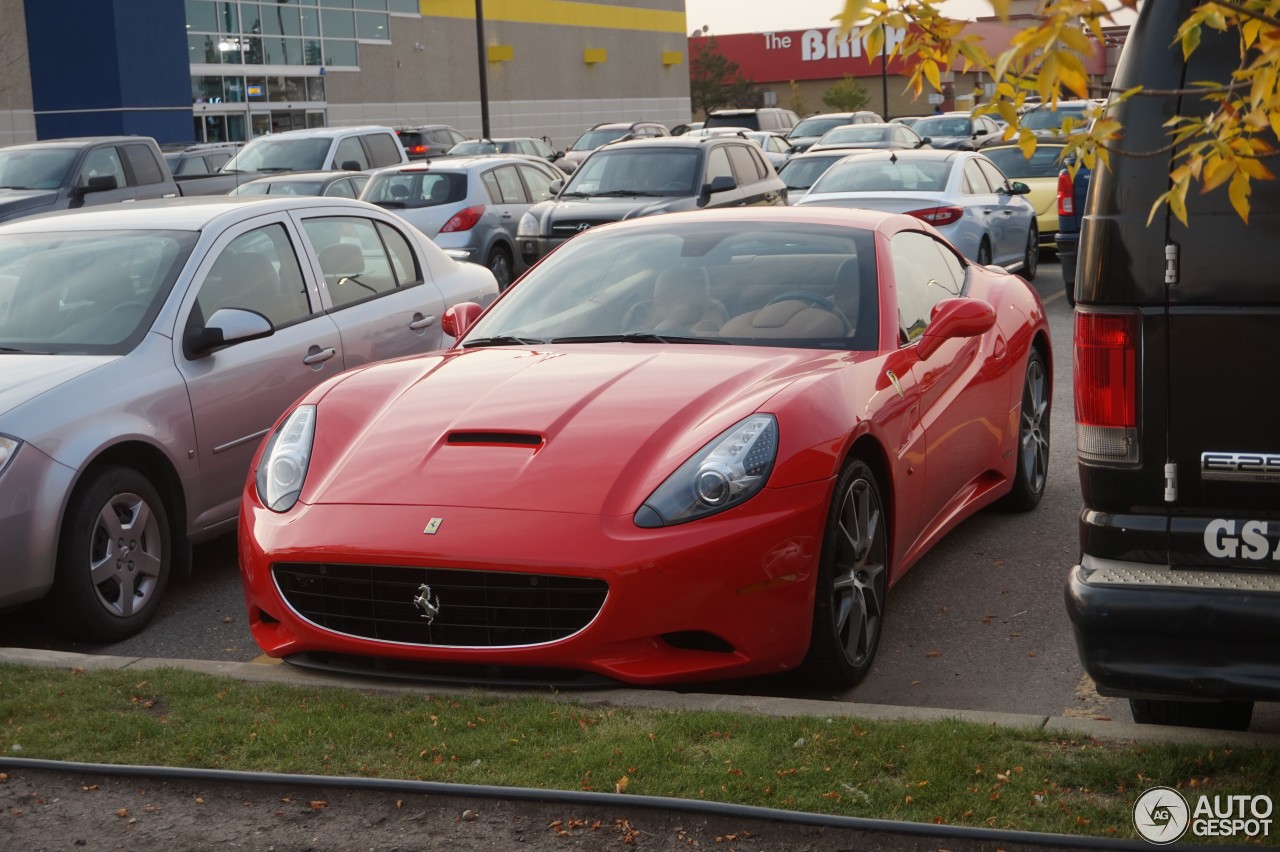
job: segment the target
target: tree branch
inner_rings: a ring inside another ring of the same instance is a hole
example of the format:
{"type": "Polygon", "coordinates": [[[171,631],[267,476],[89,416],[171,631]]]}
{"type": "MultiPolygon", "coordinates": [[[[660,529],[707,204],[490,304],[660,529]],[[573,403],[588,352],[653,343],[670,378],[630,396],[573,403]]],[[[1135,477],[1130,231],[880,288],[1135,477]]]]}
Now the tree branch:
{"type": "Polygon", "coordinates": [[[1249,9],[1241,5],[1235,0],[1208,0],[1209,4],[1221,7],[1229,10],[1242,16],[1254,19],[1268,24],[1276,28],[1280,28],[1280,19],[1267,14],[1249,9]]]}

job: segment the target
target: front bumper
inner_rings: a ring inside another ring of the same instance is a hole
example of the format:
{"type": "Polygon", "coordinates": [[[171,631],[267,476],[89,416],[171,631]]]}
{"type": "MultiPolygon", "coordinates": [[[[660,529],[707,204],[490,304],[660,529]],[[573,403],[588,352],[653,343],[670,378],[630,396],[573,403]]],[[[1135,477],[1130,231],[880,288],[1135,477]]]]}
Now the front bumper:
{"type": "Polygon", "coordinates": [[[526,266],[530,266],[567,240],[567,237],[523,236],[518,236],[517,241],[518,248],[522,260],[526,266]]]}
{"type": "Polygon", "coordinates": [[[75,471],[54,460],[31,444],[23,443],[0,478],[0,540],[4,547],[4,556],[0,563],[0,608],[42,598],[53,583],[62,508],[73,483],[75,471]]]}
{"type": "Polygon", "coordinates": [[[1070,571],[1065,591],[1067,612],[1070,616],[1081,661],[1101,694],[1135,698],[1183,700],[1280,700],[1280,574],[1212,569],[1177,569],[1162,565],[1085,557],[1070,571]]]}
{"type": "Polygon", "coordinates": [[[330,653],[455,666],[572,670],[639,684],[686,682],[772,673],[798,666],[806,654],[811,627],[815,576],[832,481],[827,480],[784,489],[766,489],[739,508],[697,521],[660,529],[638,529],[630,517],[605,517],[541,511],[509,511],[474,507],[337,505],[300,506],[282,515],[263,509],[250,494],[242,505],[239,548],[251,632],[264,651],[276,657],[330,653]],[[277,562],[407,566],[595,579],[608,583],[607,595],[595,616],[572,636],[541,644],[495,647],[459,647],[374,640],[324,629],[286,603],[270,567],[277,562]],[[435,534],[423,534],[424,524],[431,518],[443,518],[435,534]]]}

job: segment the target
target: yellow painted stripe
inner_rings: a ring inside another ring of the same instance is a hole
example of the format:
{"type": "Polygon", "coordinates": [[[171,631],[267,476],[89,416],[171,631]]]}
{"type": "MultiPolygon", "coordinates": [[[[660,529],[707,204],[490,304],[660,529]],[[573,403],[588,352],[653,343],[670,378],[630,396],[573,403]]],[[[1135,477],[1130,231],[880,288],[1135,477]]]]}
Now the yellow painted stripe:
{"type": "MultiPolygon", "coordinates": [[[[570,0],[483,0],[483,14],[486,21],[526,23],[685,34],[687,30],[685,13],[670,11],[617,6],[570,0]]],[[[475,19],[475,0],[420,0],[420,11],[423,16],[475,19]]]]}

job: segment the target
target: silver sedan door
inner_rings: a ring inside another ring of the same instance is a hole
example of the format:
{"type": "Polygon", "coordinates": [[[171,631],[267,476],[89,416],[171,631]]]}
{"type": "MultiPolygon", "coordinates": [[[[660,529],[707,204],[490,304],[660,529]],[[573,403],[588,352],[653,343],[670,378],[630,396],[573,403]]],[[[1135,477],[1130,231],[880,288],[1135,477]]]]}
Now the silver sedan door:
{"type": "Polygon", "coordinates": [[[353,214],[349,208],[339,213],[298,216],[313,253],[312,262],[324,278],[324,307],[341,334],[345,368],[349,368],[370,362],[438,349],[443,341],[441,322],[445,306],[442,294],[429,277],[429,268],[400,224],[391,219],[353,214]]]}
{"type": "Polygon", "coordinates": [[[182,303],[173,354],[185,381],[192,408],[197,438],[201,480],[199,498],[191,508],[194,530],[234,520],[251,459],[262,438],[287,407],[315,385],[343,369],[340,335],[331,318],[312,309],[318,303],[314,279],[309,281],[298,256],[299,238],[286,218],[260,217],[229,230],[208,253],[182,303]],[[241,342],[203,354],[191,351],[184,341],[221,307],[254,310],[270,320],[275,329],[269,337],[241,342]]]}

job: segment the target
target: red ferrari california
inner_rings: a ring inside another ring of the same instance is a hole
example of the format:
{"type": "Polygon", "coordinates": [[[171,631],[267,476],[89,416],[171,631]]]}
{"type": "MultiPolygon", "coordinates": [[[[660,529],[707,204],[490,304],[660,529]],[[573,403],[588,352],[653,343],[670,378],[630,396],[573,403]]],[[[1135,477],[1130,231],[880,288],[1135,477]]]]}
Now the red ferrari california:
{"type": "Polygon", "coordinates": [[[334,377],[302,398],[275,426],[255,459],[241,507],[239,550],[252,634],[266,653],[305,666],[396,675],[539,681],[594,674],[635,684],[699,681],[805,668],[823,685],[851,686],[867,675],[883,631],[886,593],[933,543],[967,516],[996,500],[1021,511],[1035,507],[1044,491],[1049,444],[1050,340],[1042,304],[1023,278],[967,261],[922,220],[900,214],[803,207],[670,214],[593,228],[580,234],[526,274],[491,306],[457,305],[443,320],[460,342],[447,351],[375,364],[334,377]]]}

